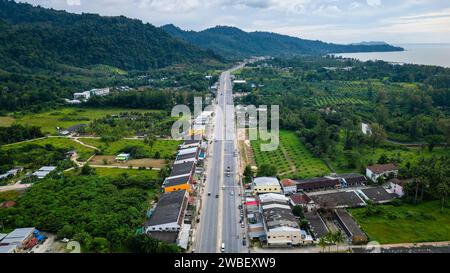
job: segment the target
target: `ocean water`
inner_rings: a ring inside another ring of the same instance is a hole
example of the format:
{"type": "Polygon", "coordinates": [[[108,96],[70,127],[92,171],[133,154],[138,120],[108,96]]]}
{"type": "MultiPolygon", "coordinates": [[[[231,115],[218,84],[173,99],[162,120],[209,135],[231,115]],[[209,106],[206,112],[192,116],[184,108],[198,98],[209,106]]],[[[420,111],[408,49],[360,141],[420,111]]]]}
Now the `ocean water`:
{"type": "Polygon", "coordinates": [[[427,65],[433,65],[446,67],[450,67],[450,44],[402,44],[404,45],[397,45],[405,48],[405,51],[399,52],[382,52],[360,53],[353,53],[335,54],[336,56],[340,56],[348,58],[354,58],[362,61],[375,60],[381,60],[389,62],[402,63],[407,63],[427,65]]]}

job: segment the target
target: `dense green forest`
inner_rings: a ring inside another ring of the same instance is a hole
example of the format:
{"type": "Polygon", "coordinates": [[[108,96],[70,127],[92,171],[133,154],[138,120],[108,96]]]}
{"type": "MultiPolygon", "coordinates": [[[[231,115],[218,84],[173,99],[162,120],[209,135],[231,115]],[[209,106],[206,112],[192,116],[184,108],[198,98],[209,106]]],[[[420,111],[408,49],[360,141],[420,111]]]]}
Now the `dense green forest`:
{"type": "Polygon", "coordinates": [[[289,36],[266,32],[245,32],[235,27],[219,26],[198,32],[192,31],[185,31],[173,25],[166,25],[161,28],[172,35],[200,47],[213,50],[226,58],[238,58],[254,56],[270,56],[293,55],[307,54],[322,55],[329,53],[358,52],[364,52],[399,51],[404,49],[388,45],[341,45],[317,41],[307,40],[289,36]]]}
{"type": "MultiPolygon", "coordinates": [[[[0,112],[26,109],[36,111],[63,104],[62,98],[70,98],[73,93],[99,87],[127,85],[132,86],[147,86],[154,75],[180,75],[192,70],[203,71],[207,68],[222,67],[222,59],[211,51],[201,49],[172,37],[164,31],[149,24],[145,24],[138,20],[129,19],[125,17],[104,17],[94,14],[75,14],[32,6],[28,4],[4,0],[0,0],[0,112]],[[161,69],[161,73],[155,72],[161,69]]],[[[195,90],[204,89],[203,84],[193,80],[187,84],[184,78],[178,77],[180,85],[174,82],[156,85],[156,87],[189,86],[195,90]]],[[[192,79],[192,75],[184,77],[192,79]]]]}
{"type": "Polygon", "coordinates": [[[13,125],[9,127],[0,127],[0,146],[4,144],[13,143],[36,138],[44,136],[39,127],[33,126],[28,127],[28,126],[17,125],[13,125]]]}
{"type": "Polygon", "coordinates": [[[21,72],[31,69],[57,70],[61,66],[67,65],[78,67],[86,67],[101,64],[108,65],[126,70],[145,70],[164,67],[179,63],[197,63],[207,60],[218,60],[212,52],[199,49],[187,43],[174,39],[162,30],[149,24],[145,24],[138,20],[129,19],[125,17],[104,17],[94,14],[84,14],[80,15],[32,6],[28,4],[19,4],[11,1],[1,0],[0,5],[0,40],[3,41],[0,48],[1,68],[11,72],[21,72]]]}

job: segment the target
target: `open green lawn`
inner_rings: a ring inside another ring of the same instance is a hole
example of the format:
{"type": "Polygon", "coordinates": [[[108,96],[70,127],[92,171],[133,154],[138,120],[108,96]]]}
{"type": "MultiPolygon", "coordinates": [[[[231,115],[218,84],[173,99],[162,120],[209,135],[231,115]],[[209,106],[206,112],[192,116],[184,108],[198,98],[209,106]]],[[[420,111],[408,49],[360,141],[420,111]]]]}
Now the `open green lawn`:
{"type": "Polygon", "coordinates": [[[442,241],[450,241],[450,208],[446,208],[441,213],[441,206],[439,201],[429,201],[417,205],[409,204],[403,204],[397,207],[390,205],[383,205],[383,214],[367,217],[365,215],[366,208],[350,209],[350,212],[367,234],[370,240],[375,240],[382,244],[399,243],[429,242],[442,241]]]}
{"type": "Polygon", "coordinates": [[[80,138],[79,140],[86,144],[94,146],[100,149],[104,155],[117,155],[121,150],[127,146],[138,146],[142,147],[145,151],[151,155],[153,155],[157,152],[161,153],[160,154],[160,158],[169,158],[175,154],[179,145],[181,144],[181,141],[173,140],[156,140],[152,148],[142,140],[136,139],[123,139],[111,143],[107,143],[103,142],[99,139],[89,138],[80,138]]]}
{"type": "Polygon", "coordinates": [[[295,133],[290,131],[280,131],[280,145],[277,150],[268,152],[260,149],[261,140],[252,141],[251,143],[257,166],[264,164],[271,164],[277,166],[278,172],[282,177],[303,178],[308,178],[321,176],[330,172],[324,162],[318,158],[313,156],[305,147],[295,133]],[[295,171],[290,167],[295,166],[295,171]],[[283,149],[286,153],[287,157],[283,151],[283,149]]]}
{"type": "Polygon", "coordinates": [[[31,141],[24,142],[15,144],[4,145],[1,149],[6,149],[14,147],[18,147],[30,144],[34,144],[38,145],[43,146],[50,144],[57,148],[64,148],[70,150],[76,150],[79,156],[79,161],[87,160],[90,156],[94,154],[94,150],[90,148],[84,146],[68,138],[62,137],[47,137],[49,138],[38,139],[31,141]]]}
{"type": "Polygon", "coordinates": [[[43,132],[54,134],[57,132],[56,127],[65,128],[78,124],[86,124],[95,119],[101,118],[107,115],[119,114],[121,112],[136,112],[143,113],[157,111],[155,110],[135,109],[113,108],[89,108],[67,107],[46,112],[33,114],[27,114],[22,117],[17,117],[17,123],[38,126],[39,126],[43,132]]]}
{"type": "Polygon", "coordinates": [[[10,126],[14,123],[15,119],[13,117],[9,116],[0,116],[0,127],[6,127],[10,126]]]}

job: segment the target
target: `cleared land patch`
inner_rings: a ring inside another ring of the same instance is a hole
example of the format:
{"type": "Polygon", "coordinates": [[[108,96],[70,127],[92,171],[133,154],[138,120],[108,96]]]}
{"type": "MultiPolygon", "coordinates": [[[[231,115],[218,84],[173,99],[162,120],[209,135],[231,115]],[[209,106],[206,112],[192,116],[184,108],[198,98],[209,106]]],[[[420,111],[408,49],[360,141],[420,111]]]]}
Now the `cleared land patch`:
{"type": "Polygon", "coordinates": [[[173,158],[179,145],[181,144],[181,141],[173,140],[155,140],[152,146],[148,144],[144,143],[144,141],[140,139],[122,139],[118,141],[108,143],[104,142],[100,139],[96,138],[79,138],[80,141],[86,144],[96,147],[101,150],[103,155],[118,155],[124,148],[132,146],[137,146],[142,148],[144,152],[148,154],[150,158],[155,158],[159,159],[155,155],[159,154],[159,158],[164,159],[169,159],[173,158]]]}
{"type": "Polygon", "coordinates": [[[448,207],[441,211],[441,206],[439,201],[430,201],[415,205],[413,204],[403,204],[399,206],[386,205],[382,206],[381,215],[366,216],[366,208],[350,209],[349,211],[369,237],[370,240],[375,240],[382,244],[404,243],[425,242],[450,241],[450,210],[448,207]]]}

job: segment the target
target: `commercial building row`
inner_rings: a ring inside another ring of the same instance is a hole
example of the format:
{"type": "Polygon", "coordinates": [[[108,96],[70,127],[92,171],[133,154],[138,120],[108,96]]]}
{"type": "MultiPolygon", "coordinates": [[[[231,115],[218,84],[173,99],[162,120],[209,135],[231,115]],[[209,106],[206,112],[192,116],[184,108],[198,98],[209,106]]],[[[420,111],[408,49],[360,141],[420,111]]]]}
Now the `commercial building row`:
{"type": "MultiPolygon", "coordinates": [[[[175,159],[171,167],[171,172],[164,180],[161,187],[161,194],[158,202],[148,211],[147,220],[144,226],[144,232],[148,235],[163,241],[176,244],[184,249],[187,249],[189,240],[192,220],[192,212],[188,209],[190,204],[194,203],[194,195],[197,184],[201,178],[198,174],[203,172],[198,169],[202,169],[208,145],[203,134],[204,130],[199,133],[195,132],[190,132],[191,138],[184,141],[178,148],[175,159]]],[[[201,126],[205,126],[213,112],[203,112],[194,122],[201,126]]]]}

